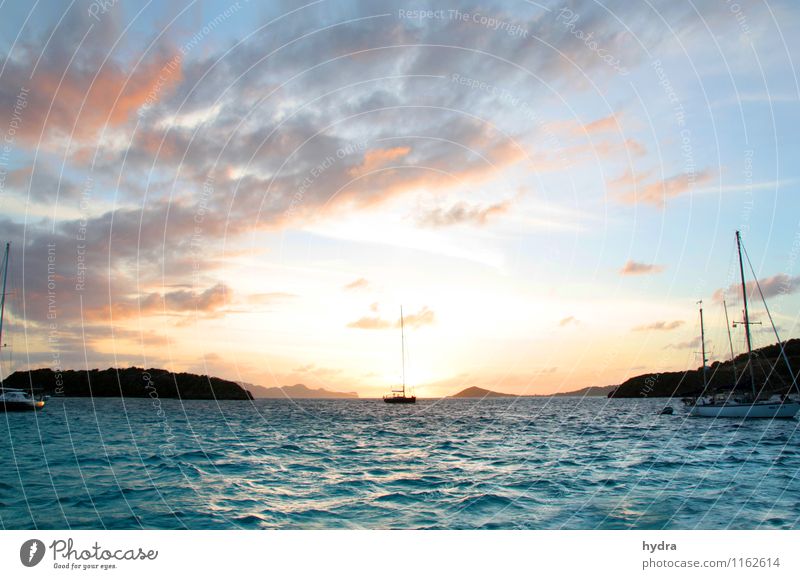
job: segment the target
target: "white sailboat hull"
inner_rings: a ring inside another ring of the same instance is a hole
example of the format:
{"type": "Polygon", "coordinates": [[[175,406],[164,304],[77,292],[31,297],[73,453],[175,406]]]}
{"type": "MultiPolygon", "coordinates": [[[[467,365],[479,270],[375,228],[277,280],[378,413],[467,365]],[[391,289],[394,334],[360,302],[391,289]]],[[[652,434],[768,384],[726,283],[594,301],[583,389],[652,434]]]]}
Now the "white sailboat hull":
{"type": "Polygon", "coordinates": [[[753,404],[732,403],[728,404],[702,404],[693,406],[690,411],[691,416],[718,418],[793,418],[800,410],[800,402],[758,402],[753,404]]]}

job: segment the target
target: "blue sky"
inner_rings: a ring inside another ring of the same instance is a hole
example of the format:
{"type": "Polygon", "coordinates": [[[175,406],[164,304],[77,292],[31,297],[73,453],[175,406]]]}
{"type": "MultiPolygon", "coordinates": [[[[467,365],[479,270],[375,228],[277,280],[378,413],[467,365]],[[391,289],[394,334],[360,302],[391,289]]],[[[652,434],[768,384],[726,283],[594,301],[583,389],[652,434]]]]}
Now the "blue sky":
{"type": "Polygon", "coordinates": [[[410,316],[411,373],[421,395],[440,395],[471,384],[512,392],[547,392],[617,382],[646,370],[676,370],[698,366],[696,300],[706,300],[713,356],[724,356],[725,331],[715,291],[729,285],[734,232],[741,229],[758,275],[775,299],[773,309],[784,337],[798,337],[800,208],[797,128],[800,92],[796,69],[800,12],[792,2],[505,2],[326,2],[300,3],[206,2],[97,5],[78,1],[60,8],[12,1],[1,7],[0,49],[3,53],[0,132],[14,132],[4,166],[1,220],[15,251],[12,272],[19,289],[8,316],[16,353],[3,369],[56,364],[71,367],[136,364],[202,371],[270,386],[297,382],[377,396],[399,377],[396,318],[401,303],[410,316]],[[47,244],[56,249],[57,320],[48,320],[47,244]],[[86,286],[76,287],[78,256],[87,264],[86,286]]]}

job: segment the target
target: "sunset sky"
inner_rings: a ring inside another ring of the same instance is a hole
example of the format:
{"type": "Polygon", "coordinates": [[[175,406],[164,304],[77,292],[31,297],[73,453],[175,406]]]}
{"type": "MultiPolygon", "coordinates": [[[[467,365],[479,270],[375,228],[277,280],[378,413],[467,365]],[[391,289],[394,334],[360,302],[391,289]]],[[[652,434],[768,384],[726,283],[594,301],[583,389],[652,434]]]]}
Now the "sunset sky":
{"type": "MultiPolygon", "coordinates": [[[[399,309],[406,313],[407,375],[418,396],[440,396],[472,385],[512,393],[547,393],[618,382],[642,372],[700,367],[696,301],[704,299],[711,359],[728,355],[720,290],[736,282],[734,232],[741,232],[783,338],[798,337],[800,317],[800,83],[793,71],[800,60],[800,11],[793,1],[609,2],[252,2],[75,2],[62,12],[51,3],[14,3],[0,7],[0,239],[12,242],[9,309],[4,330],[3,373],[31,367],[96,368],[133,365],[199,372],[269,386],[302,384],[379,396],[401,379],[399,309]]],[[[763,309],[755,305],[757,346],[774,342],[763,309]]],[[[740,299],[729,291],[730,319],[740,319],[740,299]]],[[[732,335],[737,352],[744,346],[741,328],[732,335]]]]}

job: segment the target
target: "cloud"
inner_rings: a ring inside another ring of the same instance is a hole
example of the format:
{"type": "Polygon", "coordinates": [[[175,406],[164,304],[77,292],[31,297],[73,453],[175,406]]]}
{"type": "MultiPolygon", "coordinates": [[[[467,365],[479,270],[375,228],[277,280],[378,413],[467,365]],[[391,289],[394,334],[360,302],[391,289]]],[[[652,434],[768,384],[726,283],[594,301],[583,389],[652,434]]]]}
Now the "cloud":
{"type": "MultiPolygon", "coordinates": [[[[765,299],[796,293],[800,288],[800,275],[796,276],[792,276],[783,273],[765,278],[761,278],[758,282],[764,295],[765,299]]],[[[726,295],[739,296],[741,291],[741,284],[732,284],[726,290],[721,288],[715,291],[713,295],[713,299],[718,302],[722,302],[726,295]]],[[[759,296],[756,281],[748,281],[745,287],[749,296],[759,296]]]]}
{"type": "Polygon", "coordinates": [[[258,293],[245,296],[245,301],[249,304],[263,305],[270,304],[280,301],[297,297],[296,294],[285,292],[268,292],[266,293],[258,293]]]}
{"type": "MultiPolygon", "coordinates": [[[[32,136],[73,135],[67,160],[83,171],[91,164],[95,179],[119,189],[123,201],[139,203],[146,182],[148,199],[168,198],[192,204],[192,196],[181,192],[198,191],[209,174],[215,174],[213,195],[204,200],[210,210],[229,217],[238,232],[336,216],[337,211],[368,207],[425,187],[437,190],[494,179],[505,169],[528,156],[524,142],[539,130],[527,123],[505,133],[491,122],[499,103],[492,93],[436,79],[458,69],[499,87],[516,81],[523,69],[535,76],[557,75],[560,83],[585,82],[586,73],[606,72],[607,67],[578,41],[548,21],[510,13],[503,16],[559,50],[557,58],[521,48],[519,39],[451,19],[424,25],[394,17],[389,3],[384,17],[364,18],[362,5],[342,7],[342,23],[308,34],[306,18],[287,18],[264,34],[255,34],[220,60],[223,49],[214,43],[225,22],[203,39],[206,50],[180,51],[197,31],[198,18],[208,17],[200,9],[186,11],[164,39],[152,45],[143,58],[117,42],[124,27],[120,10],[107,13],[99,27],[78,4],[68,11],[61,26],[29,34],[6,61],[0,104],[13,104],[15,80],[24,81],[37,61],[42,46],[47,47],[38,64],[23,124],[32,136]],[[502,68],[495,59],[477,55],[499,55],[521,68],[502,68]],[[106,128],[103,147],[87,138],[106,128]],[[320,174],[311,172],[328,158],[335,162],[320,174]],[[435,105],[419,104],[419,94],[432,95],[435,105]],[[347,119],[323,128],[320,119],[347,119]],[[334,60],[318,67],[321,52],[334,60]],[[274,42],[286,48],[273,53],[274,42]]],[[[481,223],[508,208],[502,202],[487,207],[458,205],[439,209],[421,220],[434,226],[456,222],[481,223]]],[[[629,43],[625,36],[598,26],[595,36],[605,47],[621,49],[629,43]]],[[[596,22],[604,14],[589,3],[580,7],[582,23],[596,22]]],[[[612,126],[616,113],[587,123],[588,131],[602,131],[612,126]]],[[[308,18],[322,17],[312,6],[308,18]]]]}
{"type": "Polygon", "coordinates": [[[166,42],[154,44],[140,59],[120,61],[121,51],[112,55],[112,51],[122,32],[117,20],[110,15],[100,26],[91,18],[83,3],[77,3],[67,11],[59,27],[51,32],[41,30],[34,36],[20,40],[11,58],[4,59],[3,81],[0,85],[0,109],[11,110],[23,87],[28,91],[22,120],[15,136],[40,147],[57,143],[60,148],[67,139],[81,141],[96,136],[103,127],[111,129],[125,125],[155,92],[166,96],[182,78],[180,57],[166,48],[166,42]]]}
{"type": "Polygon", "coordinates": [[[120,299],[106,306],[87,309],[85,316],[88,321],[119,321],[141,316],[160,315],[176,315],[189,314],[207,317],[214,317],[220,314],[230,299],[231,290],[224,283],[219,283],[200,292],[185,290],[178,290],[161,293],[154,292],[120,299]]]}
{"type": "MultiPolygon", "coordinates": [[[[379,316],[365,316],[346,325],[350,328],[372,330],[381,330],[401,327],[401,321],[399,316],[395,322],[384,319],[379,316]]],[[[403,323],[406,328],[418,328],[435,323],[435,313],[426,306],[423,306],[420,310],[414,313],[408,313],[403,316],[403,323]]],[[[376,312],[377,308],[377,304],[372,304],[371,311],[376,312]]]]}
{"type": "Polygon", "coordinates": [[[671,321],[672,322],[660,321],[649,324],[637,326],[633,328],[633,331],[668,331],[676,329],[684,324],[684,321],[681,320],[671,321]]]}
{"type": "Polygon", "coordinates": [[[578,320],[573,316],[569,316],[560,320],[558,324],[561,327],[565,327],[572,324],[576,325],[579,324],[579,320],[578,320]]]}
{"type": "Polygon", "coordinates": [[[647,151],[645,145],[633,138],[629,138],[624,141],[625,148],[630,155],[636,157],[640,157],[646,155],[647,151]]]}
{"type": "Polygon", "coordinates": [[[485,225],[491,217],[506,213],[511,205],[511,200],[489,205],[471,205],[465,202],[458,202],[445,209],[439,207],[426,211],[418,213],[416,220],[420,225],[432,227],[441,227],[469,223],[477,225],[485,225]]]}
{"type": "Polygon", "coordinates": [[[319,367],[313,363],[311,364],[305,364],[291,369],[292,373],[303,374],[312,374],[318,377],[334,377],[343,374],[343,370],[339,368],[333,368],[319,367]]]}
{"type": "Polygon", "coordinates": [[[15,194],[33,202],[50,203],[70,201],[78,198],[81,191],[77,185],[67,178],[59,175],[49,165],[41,164],[34,170],[33,165],[20,168],[8,173],[5,184],[15,190],[15,194]]]}
{"type": "Polygon", "coordinates": [[[625,203],[648,203],[663,209],[667,201],[676,198],[690,191],[696,186],[710,181],[714,176],[713,170],[707,169],[693,174],[679,173],[666,178],[646,183],[652,171],[636,174],[629,170],[621,176],[607,183],[609,190],[625,203]]]}
{"type": "MultiPolygon", "coordinates": [[[[699,336],[694,338],[687,341],[680,342],[668,345],[667,348],[679,350],[700,348],[701,343],[701,339],[699,336]]],[[[706,348],[709,349],[711,344],[710,340],[706,340],[706,348]]]]}
{"type": "Polygon", "coordinates": [[[372,149],[365,152],[363,161],[360,165],[350,169],[350,174],[355,176],[371,172],[389,163],[408,155],[411,150],[409,146],[399,146],[387,149],[372,149]]]}
{"type": "MultiPolygon", "coordinates": [[[[483,7],[526,29],[526,40],[457,18],[425,22],[397,18],[397,3],[342,3],[335,12],[314,3],[235,44],[245,36],[241,19],[202,26],[213,16],[200,4],[184,11],[162,2],[148,19],[131,27],[131,16],[117,6],[96,23],[88,14],[85,1],[43,17],[36,11],[15,42],[4,48],[0,106],[16,124],[12,171],[6,183],[12,207],[25,207],[27,190],[35,203],[50,203],[58,193],[59,207],[45,221],[34,214],[3,212],[0,229],[14,242],[13,276],[25,290],[24,307],[10,306],[10,319],[44,336],[48,320],[48,245],[54,244],[59,331],[80,365],[115,362],[108,350],[83,351],[82,326],[90,346],[111,338],[110,327],[84,319],[133,319],[139,315],[157,318],[156,322],[227,315],[234,306],[271,303],[288,295],[279,291],[242,296],[217,280],[247,234],[306,224],[400,199],[412,203],[421,188],[440,194],[496,181],[515,170],[559,169],[545,130],[524,112],[549,110],[551,94],[592,95],[593,82],[605,87],[616,73],[579,39],[555,23],[555,12],[483,7]],[[511,90],[526,103],[509,104],[492,91],[452,82],[453,71],[500,90],[511,90]],[[202,31],[202,49],[180,50],[202,31]],[[203,279],[189,286],[186,281],[199,271],[203,279]],[[150,23],[172,22],[165,30],[150,23]],[[80,196],[91,182],[90,196],[80,196]]],[[[630,69],[647,57],[628,30],[609,18],[607,10],[594,2],[577,0],[570,5],[581,25],[608,54],[621,55],[630,69]]],[[[509,209],[509,201],[489,204],[446,203],[419,217],[429,227],[486,223],[509,209]]],[[[644,146],[632,139],[621,140],[615,122],[621,113],[604,111],[581,128],[597,140],[598,154],[644,153],[644,146]]],[[[641,190],[636,200],[655,204],[683,193],[683,175],[655,183],[648,178],[616,185],[627,203],[634,184],[641,190]]],[[[650,8],[629,7],[625,13],[643,45],[654,51],[670,40],[650,23],[650,8]]],[[[672,4],[658,10],[682,35],[703,28],[695,10],[672,4]]],[[[244,20],[256,29],[283,9],[281,2],[253,10],[244,20]]],[[[372,313],[352,324],[390,328],[396,323],[372,313]]],[[[409,323],[433,323],[431,310],[411,315],[409,323]]],[[[134,350],[154,360],[162,352],[144,346],[134,350]]],[[[585,146],[578,161],[566,154],[573,166],[595,154],[585,146]]],[[[704,7],[724,15],[726,6],[704,7]]]]}
{"type": "Polygon", "coordinates": [[[371,330],[378,330],[392,328],[392,323],[377,316],[365,316],[353,322],[348,323],[347,327],[351,328],[371,330]]]}
{"type": "Polygon", "coordinates": [[[619,120],[616,114],[612,114],[601,118],[583,125],[577,129],[578,132],[593,133],[608,132],[618,130],[619,126],[619,120]]]}
{"type": "Polygon", "coordinates": [[[369,281],[365,278],[361,277],[345,285],[344,289],[349,291],[356,290],[366,289],[369,285],[369,281]]]}
{"type": "Polygon", "coordinates": [[[632,260],[628,260],[625,264],[619,271],[620,274],[624,276],[629,275],[644,275],[658,273],[662,272],[664,269],[663,265],[649,264],[632,260]]]}
{"type": "MultiPolygon", "coordinates": [[[[423,306],[418,312],[404,315],[404,323],[406,327],[417,328],[435,323],[435,313],[426,306],[423,306]]],[[[395,327],[400,327],[400,319],[395,323],[395,327]]]]}

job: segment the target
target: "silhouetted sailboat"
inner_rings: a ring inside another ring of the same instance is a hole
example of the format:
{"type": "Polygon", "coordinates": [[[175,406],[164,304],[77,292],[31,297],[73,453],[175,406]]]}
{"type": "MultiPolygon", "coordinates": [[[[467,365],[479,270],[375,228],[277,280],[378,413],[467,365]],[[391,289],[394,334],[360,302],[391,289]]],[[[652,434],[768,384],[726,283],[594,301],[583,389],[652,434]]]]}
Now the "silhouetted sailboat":
{"type": "Polygon", "coordinates": [[[402,305],[400,309],[401,319],[401,345],[402,367],[402,387],[398,390],[394,388],[390,394],[383,397],[384,402],[395,404],[412,404],[416,402],[416,395],[406,395],[405,370],[405,354],[404,331],[404,325],[402,305]]]}
{"type": "MultiPolygon", "coordinates": [[[[24,389],[7,387],[0,382],[0,411],[20,411],[41,409],[44,405],[44,400],[40,397],[35,396],[32,390],[30,391],[24,389]]],[[[10,255],[10,243],[6,243],[2,267],[3,271],[2,280],[2,294],[0,294],[0,352],[4,346],[2,340],[8,270],[10,255]]]]}
{"type": "MultiPolygon", "coordinates": [[[[687,400],[692,416],[720,418],[793,418],[800,409],[800,403],[789,399],[788,392],[782,395],[772,395],[768,398],[762,398],[759,393],[766,389],[767,384],[762,385],[761,389],[757,389],[754,367],[750,326],[754,323],[750,321],[743,263],[743,248],[740,234],[737,230],[736,236],[742,292],[744,321],[734,323],[744,325],[747,349],[747,369],[749,369],[750,391],[739,395],[735,394],[737,380],[734,362],[734,383],[729,390],[713,395],[707,394],[708,385],[702,305],[700,313],[704,392],[700,398],[687,400]]],[[[753,271],[754,281],[764,304],[778,342],[781,356],[786,364],[793,381],[791,385],[797,387],[797,379],[792,370],[782,342],[774,324],[758,281],[753,271]]],[[[727,322],[727,305],[725,304],[726,324],[727,322]]],[[[731,354],[733,359],[732,343],[731,354]]]]}

